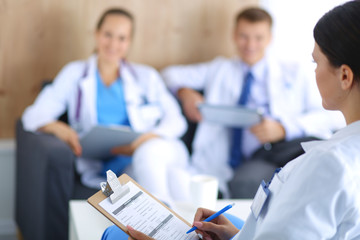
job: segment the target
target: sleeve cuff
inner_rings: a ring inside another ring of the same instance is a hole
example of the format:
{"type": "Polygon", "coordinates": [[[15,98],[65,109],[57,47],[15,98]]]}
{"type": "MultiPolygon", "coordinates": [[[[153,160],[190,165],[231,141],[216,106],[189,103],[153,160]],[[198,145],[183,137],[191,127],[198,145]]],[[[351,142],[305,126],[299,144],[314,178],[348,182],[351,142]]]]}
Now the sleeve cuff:
{"type": "Polygon", "coordinates": [[[283,126],[285,130],[285,139],[287,140],[291,140],[296,138],[303,137],[305,134],[302,128],[297,122],[292,119],[281,119],[280,121],[283,126]]]}
{"type": "Polygon", "coordinates": [[[230,240],[235,240],[239,237],[240,233],[240,230],[236,235],[231,238],[230,240]]]}

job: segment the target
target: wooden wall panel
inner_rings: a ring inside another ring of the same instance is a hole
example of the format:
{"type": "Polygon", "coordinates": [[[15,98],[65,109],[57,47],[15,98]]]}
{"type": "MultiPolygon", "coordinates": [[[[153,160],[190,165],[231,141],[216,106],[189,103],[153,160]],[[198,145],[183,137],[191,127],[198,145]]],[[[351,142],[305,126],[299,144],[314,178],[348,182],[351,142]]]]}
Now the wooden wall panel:
{"type": "Polygon", "coordinates": [[[49,0],[0,0],[0,138],[14,137],[14,127],[16,119],[20,117],[25,107],[32,103],[39,91],[40,84],[43,79],[52,79],[67,62],[88,57],[94,49],[93,33],[96,23],[101,13],[106,9],[113,6],[125,7],[132,12],[136,19],[136,26],[135,37],[129,58],[130,60],[151,65],[159,69],[171,64],[183,64],[209,60],[218,55],[231,56],[234,50],[231,40],[231,33],[234,15],[243,7],[258,4],[258,0],[132,0],[63,0],[59,1],[49,0]]]}

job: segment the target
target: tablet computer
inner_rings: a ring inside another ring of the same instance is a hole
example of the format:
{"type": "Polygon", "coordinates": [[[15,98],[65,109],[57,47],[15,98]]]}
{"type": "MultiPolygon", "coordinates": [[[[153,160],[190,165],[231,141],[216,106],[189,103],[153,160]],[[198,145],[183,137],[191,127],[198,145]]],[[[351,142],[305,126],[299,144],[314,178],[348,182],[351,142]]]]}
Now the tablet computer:
{"type": "Polygon", "coordinates": [[[142,134],[140,133],[134,132],[130,127],[126,126],[95,126],[86,134],[80,139],[80,143],[82,147],[82,157],[96,159],[101,159],[106,158],[111,156],[111,149],[118,146],[130,144],[132,142],[142,134]]]}
{"type": "Polygon", "coordinates": [[[258,123],[262,120],[262,115],[261,111],[256,109],[252,109],[240,106],[213,105],[209,104],[198,104],[198,108],[201,113],[203,120],[204,121],[219,124],[230,127],[248,127],[254,125],[258,123]]]}

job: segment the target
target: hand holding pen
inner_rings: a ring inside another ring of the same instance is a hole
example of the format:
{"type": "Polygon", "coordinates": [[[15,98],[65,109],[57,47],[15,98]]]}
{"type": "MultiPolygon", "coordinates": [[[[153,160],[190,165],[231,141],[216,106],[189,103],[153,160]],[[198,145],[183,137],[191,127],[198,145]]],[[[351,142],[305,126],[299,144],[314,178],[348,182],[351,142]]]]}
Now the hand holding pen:
{"type": "Polygon", "coordinates": [[[230,239],[240,231],[225,217],[221,214],[231,208],[235,204],[232,204],[227,206],[218,212],[217,213],[211,210],[200,208],[197,211],[195,215],[194,222],[193,226],[196,227],[198,233],[202,235],[204,239],[230,239]]]}

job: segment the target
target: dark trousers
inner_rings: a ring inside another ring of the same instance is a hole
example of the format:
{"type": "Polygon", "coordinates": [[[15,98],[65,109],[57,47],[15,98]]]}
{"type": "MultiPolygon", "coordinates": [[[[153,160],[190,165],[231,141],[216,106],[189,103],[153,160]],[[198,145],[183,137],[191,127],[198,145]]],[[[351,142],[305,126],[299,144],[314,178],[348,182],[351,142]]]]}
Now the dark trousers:
{"type": "Polygon", "coordinates": [[[16,153],[16,221],[22,235],[25,240],[68,240],[69,210],[69,201],[72,199],[86,199],[99,190],[87,188],[80,183],[80,178],[75,172],[74,167],[75,157],[70,148],[62,141],[52,135],[46,134],[35,134],[24,130],[20,119],[16,126],[16,142],[17,146],[16,153]]]}
{"type": "Polygon", "coordinates": [[[303,142],[315,140],[319,140],[318,138],[310,137],[305,137],[287,141],[282,141],[271,144],[271,147],[267,146],[267,148],[262,147],[256,151],[253,155],[238,167],[234,172],[234,178],[229,183],[229,187],[232,198],[253,198],[255,195],[260,183],[262,180],[269,181],[277,168],[282,167],[290,161],[304,153],[300,143],[303,142]]]}

